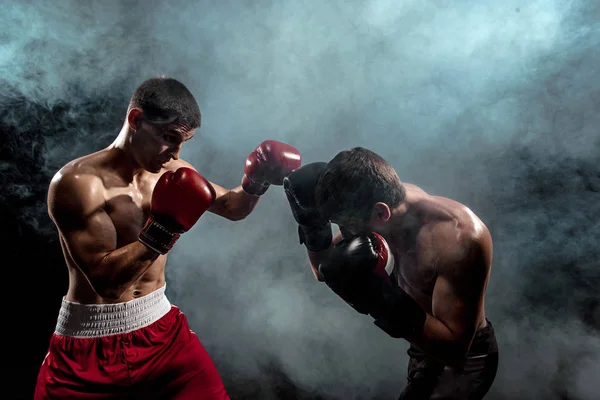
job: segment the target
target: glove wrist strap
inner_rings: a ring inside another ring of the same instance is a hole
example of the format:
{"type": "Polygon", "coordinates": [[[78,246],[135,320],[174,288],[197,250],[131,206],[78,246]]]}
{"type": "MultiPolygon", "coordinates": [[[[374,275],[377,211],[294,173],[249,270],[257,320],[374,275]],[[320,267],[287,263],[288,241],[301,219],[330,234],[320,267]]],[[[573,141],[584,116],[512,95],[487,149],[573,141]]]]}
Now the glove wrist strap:
{"type": "Polygon", "coordinates": [[[264,194],[267,190],[269,188],[270,184],[266,182],[262,182],[262,183],[254,181],[245,174],[242,179],[241,185],[243,190],[248,194],[255,196],[260,196],[264,194]]]}
{"type": "Polygon", "coordinates": [[[180,233],[173,232],[157,221],[152,217],[150,217],[140,232],[138,239],[139,241],[148,247],[157,252],[164,255],[169,251],[180,237],[180,233]]]}

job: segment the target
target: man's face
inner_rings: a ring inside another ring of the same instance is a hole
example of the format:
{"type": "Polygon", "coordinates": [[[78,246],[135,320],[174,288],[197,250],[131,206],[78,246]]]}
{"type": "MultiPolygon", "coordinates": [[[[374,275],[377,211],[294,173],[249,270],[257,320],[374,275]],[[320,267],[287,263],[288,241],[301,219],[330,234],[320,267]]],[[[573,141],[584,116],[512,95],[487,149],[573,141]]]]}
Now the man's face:
{"type": "Polygon", "coordinates": [[[336,216],[331,218],[331,222],[338,225],[341,232],[344,238],[349,238],[361,234],[367,233],[372,231],[368,220],[363,219],[359,217],[346,215],[342,216],[336,216]]]}
{"type": "Polygon", "coordinates": [[[142,117],[138,124],[136,132],[133,137],[132,142],[136,160],[143,168],[152,173],[157,173],[172,159],[178,159],[181,148],[184,142],[188,141],[194,136],[195,130],[183,125],[174,123],[164,124],[160,124],[150,123],[142,117]]]}

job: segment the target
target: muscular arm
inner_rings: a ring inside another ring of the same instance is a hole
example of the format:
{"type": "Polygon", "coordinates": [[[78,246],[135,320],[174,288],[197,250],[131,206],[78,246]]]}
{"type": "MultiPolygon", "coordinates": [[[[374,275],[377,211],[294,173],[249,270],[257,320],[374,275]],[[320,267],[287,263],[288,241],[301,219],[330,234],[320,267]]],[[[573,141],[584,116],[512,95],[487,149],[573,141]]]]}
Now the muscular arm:
{"type": "Polygon", "coordinates": [[[65,249],[86,277],[98,295],[108,300],[117,300],[136,281],[141,277],[157,258],[159,254],[137,241],[117,249],[117,234],[114,224],[104,209],[103,185],[97,176],[71,173],[57,174],[50,185],[48,195],[48,205],[49,215],[56,225],[62,237],[65,249]]]}
{"type": "MultiPolygon", "coordinates": [[[[254,196],[247,193],[243,190],[241,185],[229,190],[226,189],[212,182],[210,182],[214,189],[216,194],[215,200],[208,211],[225,218],[234,221],[242,220],[246,217],[254,210],[260,199],[260,196],[254,196]]],[[[182,167],[187,167],[196,170],[189,162],[180,159],[173,162],[169,167],[175,169],[182,167]]]]}
{"type": "Polygon", "coordinates": [[[483,298],[489,275],[492,254],[491,239],[487,230],[481,238],[469,240],[463,257],[450,256],[447,260],[443,260],[438,267],[438,277],[434,287],[432,313],[427,315],[423,331],[418,337],[407,338],[411,343],[420,348],[431,356],[449,365],[460,363],[467,353],[476,331],[483,305],[483,298]]]}
{"type": "Polygon", "coordinates": [[[241,186],[228,190],[218,185],[211,183],[214,188],[216,193],[216,197],[215,201],[208,211],[216,214],[233,221],[237,221],[245,218],[254,210],[260,199],[260,196],[254,196],[246,193],[241,186]]]}

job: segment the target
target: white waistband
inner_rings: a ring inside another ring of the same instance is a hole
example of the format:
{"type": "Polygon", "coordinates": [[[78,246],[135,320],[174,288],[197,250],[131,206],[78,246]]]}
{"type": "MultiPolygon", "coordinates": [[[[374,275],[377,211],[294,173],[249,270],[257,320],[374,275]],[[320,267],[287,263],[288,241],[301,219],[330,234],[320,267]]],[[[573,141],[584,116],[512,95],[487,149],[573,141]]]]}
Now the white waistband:
{"type": "Polygon", "coordinates": [[[94,338],[131,332],[152,324],[169,312],[171,305],[165,294],[166,285],[161,288],[140,298],[127,302],[112,304],[82,304],[68,301],[63,298],[55,330],[55,334],[62,336],[94,338]]]}

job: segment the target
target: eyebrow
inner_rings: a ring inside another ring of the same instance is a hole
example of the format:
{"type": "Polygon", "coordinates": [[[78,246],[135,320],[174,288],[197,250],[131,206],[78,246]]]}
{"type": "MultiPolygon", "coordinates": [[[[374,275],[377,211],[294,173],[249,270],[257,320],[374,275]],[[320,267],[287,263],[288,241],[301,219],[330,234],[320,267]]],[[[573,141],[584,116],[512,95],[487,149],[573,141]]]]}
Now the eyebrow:
{"type": "Polygon", "coordinates": [[[188,137],[186,139],[185,135],[186,136],[185,132],[178,128],[170,128],[168,129],[167,129],[166,133],[171,135],[176,134],[181,138],[183,138],[183,141],[187,141],[191,139],[194,135],[195,134],[192,134],[188,137]]]}

